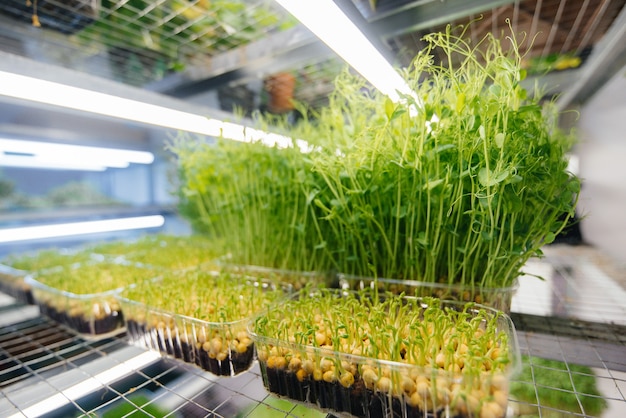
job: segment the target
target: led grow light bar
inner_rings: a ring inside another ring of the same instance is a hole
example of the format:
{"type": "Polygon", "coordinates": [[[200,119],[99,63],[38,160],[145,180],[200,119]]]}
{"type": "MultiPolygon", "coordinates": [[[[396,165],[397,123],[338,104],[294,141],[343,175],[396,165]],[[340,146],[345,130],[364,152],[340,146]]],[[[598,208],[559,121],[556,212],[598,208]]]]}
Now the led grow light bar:
{"type": "Polygon", "coordinates": [[[128,167],[130,163],[143,164],[151,164],[154,160],[154,156],[151,152],[64,144],[14,139],[0,137],[0,166],[56,168],[61,168],[91,170],[101,171],[108,167],[121,168],[128,167]]]}
{"type": "Polygon", "coordinates": [[[270,146],[288,147],[293,146],[308,148],[307,144],[302,141],[293,141],[288,137],[255,129],[241,125],[169,108],[103,93],[21,75],[8,72],[0,71],[0,95],[78,110],[106,116],[215,137],[219,137],[244,142],[260,141],[270,146]]]}
{"type": "Polygon", "coordinates": [[[41,169],[64,170],[97,171],[105,171],[107,167],[101,165],[89,163],[85,163],[81,161],[53,161],[37,155],[13,155],[0,152],[0,167],[7,167],[28,168],[41,169]]]}
{"type": "Polygon", "coordinates": [[[316,35],[320,39],[381,92],[395,102],[401,101],[401,94],[413,96],[417,103],[421,102],[410,87],[400,75],[359,29],[341,10],[332,0],[317,0],[313,1],[299,0],[275,0],[283,7],[316,35]]]}
{"type": "Polygon", "coordinates": [[[0,229],[0,243],[24,241],[60,237],[127,230],[142,229],[160,227],[164,225],[164,217],[160,215],[150,215],[152,216],[133,217],[91,221],[21,227],[0,229]]]}

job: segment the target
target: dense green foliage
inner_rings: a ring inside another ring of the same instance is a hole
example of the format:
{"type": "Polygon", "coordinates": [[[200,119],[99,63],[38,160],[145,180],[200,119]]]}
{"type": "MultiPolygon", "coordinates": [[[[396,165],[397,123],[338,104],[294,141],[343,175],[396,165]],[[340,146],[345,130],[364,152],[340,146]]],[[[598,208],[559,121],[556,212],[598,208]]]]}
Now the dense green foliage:
{"type": "Polygon", "coordinates": [[[346,72],[336,80],[336,89],[328,105],[289,129],[290,137],[306,140],[314,149],[268,147],[259,143],[241,144],[219,139],[214,145],[180,138],[171,146],[178,156],[181,185],[181,209],[199,231],[221,237],[237,262],[295,269],[342,272],[350,274],[498,287],[512,284],[529,258],[541,254],[541,247],[552,241],[574,214],[580,181],[568,171],[566,154],[573,141],[557,128],[558,115],[549,101],[544,103],[538,92],[528,93],[520,84],[525,75],[514,42],[510,52],[504,52],[499,41],[489,36],[474,46],[449,32],[425,36],[425,48],[401,74],[416,94],[395,103],[375,91],[369,91],[363,80],[346,72]],[[435,64],[434,51],[447,59],[435,64]]]}
{"type": "Polygon", "coordinates": [[[106,260],[98,262],[94,261],[86,262],[76,265],[65,265],[40,271],[35,277],[38,282],[51,288],[80,295],[88,295],[114,291],[123,287],[157,276],[155,270],[113,261],[106,260]]]}
{"type": "Polygon", "coordinates": [[[271,304],[285,297],[284,289],[271,285],[267,282],[248,280],[240,276],[223,273],[210,272],[198,270],[192,270],[184,272],[164,272],[158,279],[140,282],[135,285],[124,290],[122,295],[125,299],[167,312],[171,312],[207,322],[221,323],[241,321],[266,308],[271,304]]]}

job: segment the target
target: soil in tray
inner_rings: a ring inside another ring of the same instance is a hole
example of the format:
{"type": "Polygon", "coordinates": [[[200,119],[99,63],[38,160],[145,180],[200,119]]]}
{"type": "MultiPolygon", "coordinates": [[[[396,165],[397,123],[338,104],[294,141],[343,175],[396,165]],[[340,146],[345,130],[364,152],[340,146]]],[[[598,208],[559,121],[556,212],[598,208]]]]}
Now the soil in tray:
{"type": "Polygon", "coordinates": [[[13,286],[9,284],[2,283],[0,280],[0,291],[14,297],[17,301],[28,304],[35,304],[33,293],[28,289],[24,289],[18,286],[13,286]]]}
{"type": "Polygon", "coordinates": [[[123,326],[123,318],[121,312],[114,312],[110,315],[92,320],[82,315],[78,315],[70,316],[67,312],[58,310],[51,306],[44,304],[40,304],[40,311],[55,321],[68,326],[78,332],[83,334],[96,335],[105,334],[113,331],[123,326]]]}
{"type": "MultiPolygon", "coordinates": [[[[238,374],[247,370],[252,366],[254,350],[253,345],[250,345],[244,354],[231,351],[230,355],[224,360],[218,360],[210,357],[206,351],[200,347],[199,348],[193,347],[195,358],[195,363],[203,369],[220,376],[229,376],[238,374]]],[[[187,349],[189,349],[189,345],[187,345],[187,349]]]]}
{"type": "Polygon", "coordinates": [[[354,417],[381,418],[388,418],[392,417],[405,418],[432,418],[446,416],[452,418],[462,418],[461,415],[447,415],[445,411],[431,412],[424,413],[421,409],[409,405],[399,398],[389,396],[380,392],[375,392],[365,387],[363,381],[357,378],[352,386],[346,388],[338,382],[329,382],[307,378],[300,382],[294,373],[284,369],[268,368],[264,362],[260,363],[266,389],[271,393],[304,403],[317,405],[320,409],[351,413],[354,417]]]}
{"type": "Polygon", "coordinates": [[[201,348],[197,348],[193,345],[176,338],[170,338],[161,331],[154,330],[149,330],[145,325],[129,319],[126,324],[129,335],[135,340],[140,341],[144,345],[144,336],[150,340],[149,333],[154,332],[157,337],[156,347],[147,347],[181,360],[187,363],[194,364],[207,371],[220,376],[229,376],[238,374],[247,370],[252,366],[254,350],[252,345],[243,353],[237,353],[231,352],[231,356],[222,361],[216,359],[210,358],[207,352],[201,348]]]}

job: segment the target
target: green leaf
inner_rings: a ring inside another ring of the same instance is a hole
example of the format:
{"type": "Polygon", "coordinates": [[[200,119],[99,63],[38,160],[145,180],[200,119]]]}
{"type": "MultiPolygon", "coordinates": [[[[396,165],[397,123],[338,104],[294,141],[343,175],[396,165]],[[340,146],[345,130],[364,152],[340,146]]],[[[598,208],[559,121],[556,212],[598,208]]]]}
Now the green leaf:
{"type": "Polygon", "coordinates": [[[386,98],[384,105],[385,109],[385,113],[387,117],[388,120],[391,120],[396,106],[389,98],[386,98]]]}
{"type": "Polygon", "coordinates": [[[423,186],[423,189],[426,190],[431,190],[442,183],[443,183],[444,180],[442,179],[436,179],[438,180],[434,180],[430,181],[423,186]]]}
{"type": "Polygon", "coordinates": [[[465,105],[465,100],[466,96],[465,93],[461,92],[462,93],[458,94],[455,108],[456,108],[456,112],[458,112],[460,113],[463,109],[465,105]]]}
{"type": "Polygon", "coordinates": [[[390,121],[392,121],[403,114],[406,113],[406,109],[402,107],[397,107],[392,114],[390,118],[390,121]]]}
{"type": "Polygon", "coordinates": [[[397,206],[392,209],[392,215],[397,218],[403,218],[406,216],[407,212],[407,207],[403,205],[398,208],[397,206]]]}
{"type": "Polygon", "coordinates": [[[478,129],[479,131],[480,138],[483,140],[485,139],[485,129],[484,125],[480,125],[478,129]]]}
{"type": "Polygon", "coordinates": [[[504,133],[497,133],[494,138],[496,145],[498,148],[502,148],[504,143],[505,137],[504,133]]]}
{"type": "Polygon", "coordinates": [[[327,244],[327,242],[325,241],[322,242],[314,246],[314,249],[318,250],[326,248],[327,244]]]}
{"type": "Polygon", "coordinates": [[[548,244],[552,243],[556,239],[556,235],[552,232],[548,232],[545,237],[544,240],[544,244],[548,244]]]}
{"type": "Polygon", "coordinates": [[[483,241],[487,241],[487,242],[492,240],[493,238],[493,236],[489,233],[486,231],[482,231],[480,234],[481,237],[483,241]]]}
{"type": "Polygon", "coordinates": [[[418,245],[422,247],[427,247],[428,245],[428,239],[425,232],[424,231],[420,231],[422,232],[419,232],[418,236],[415,240],[418,245]]]}
{"type": "Polygon", "coordinates": [[[509,171],[505,170],[499,173],[495,174],[489,170],[485,166],[479,170],[478,179],[480,184],[486,187],[497,185],[509,177],[509,171]]]}

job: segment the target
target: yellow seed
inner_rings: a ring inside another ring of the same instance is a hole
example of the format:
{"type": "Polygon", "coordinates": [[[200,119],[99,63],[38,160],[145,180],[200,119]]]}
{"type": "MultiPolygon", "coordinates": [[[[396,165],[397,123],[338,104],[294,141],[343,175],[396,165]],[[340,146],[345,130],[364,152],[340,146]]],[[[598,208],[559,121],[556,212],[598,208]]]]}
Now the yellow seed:
{"type": "Polygon", "coordinates": [[[459,364],[455,363],[453,363],[448,366],[447,370],[454,373],[459,373],[461,372],[461,368],[459,364]]]}
{"type": "Polygon", "coordinates": [[[409,370],[409,375],[412,380],[417,381],[417,379],[423,375],[423,371],[419,368],[413,368],[409,370]]]}
{"type": "Polygon", "coordinates": [[[307,374],[312,374],[314,370],[314,362],[309,359],[305,359],[302,364],[302,368],[306,371],[307,374]]]}
{"type": "Polygon", "coordinates": [[[466,402],[468,413],[472,414],[476,413],[479,409],[480,407],[480,403],[479,398],[476,397],[472,395],[467,395],[466,400],[466,402]]]}
{"type": "Polygon", "coordinates": [[[321,369],[315,368],[313,372],[313,376],[315,380],[319,381],[322,380],[323,376],[323,371],[322,373],[321,369]]]}
{"type": "Polygon", "coordinates": [[[265,350],[258,350],[257,355],[259,361],[263,362],[267,362],[268,356],[268,352],[265,350]]]}
{"type": "Polygon", "coordinates": [[[268,368],[275,368],[276,358],[276,356],[274,355],[269,355],[266,362],[268,368]]]}
{"type": "Polygon", "coordinates": [[[305,380],[308,375],[308,374],[303,368],[297,370],[296,375],[297,379],[301,382],[305,380]]]}
{"type": "Polygon", "coordinates": [[[386,376],[382,376],[377,382],[376,384],[376,388],[380,391],[385,393],[389,393],[391,389],[392,384],[391,380],[387,377],[386,376]]]}
{"type": "Polygon", "coordinates": [[[356,374],[357,370],[357,368],[355,364],[347,361],[341,361],[341,368],[353,374],[353,375],[356,374]]]}
{"type": "Polygon", "coordinates": [[[228,353],[226,352],[220,352],[219,354],[218,352],[215,358],[219,361],[224,361],[228,357],[228,353]]]}
{"type": "Polygon", "coordinates": [[[403,376],[402,379],[401,383],[401,387],[404,393],[410,395],[416,391],[416,384],[414,380],[407,376],[403,376]]]}
{"type": "Polygon", "coordinates": [[[428,381],[426,380],[421,379],[416,382],[416,390],[422,397],[423,398],[428,398],[430,395],[430,385],[428,381]]]}
{"type": "Polygon", "coordinates": [[[283,369],[287,366],[287,362],[285,357],[281,356],[277,356],[275,360],[275,368],[282,369],[283,369]]]}
{"type": "Polygon", "coordinates": [[[504,410],[498,403],[494,402],[485,402],[482,406],[480,413],[480,418],[500,418],[504,416],[504,410]]]}
{"type": "Polygon", "coordinates": [[[445,357],[444,353],[440,352],[436,355],[435,361],[438,367],[443,368],[444,368],[445,364],[446,357],[445,357]]]}
{"type": "Polygon", "coordinates": [[[354,375],[350,372],[345,371],[347,372],[342,373],[339,380],[342,385],[343,386],[347,388],[353,385],[354,383],[354,375]]]}
{"type": "Polygon", "coordinates": [[[216,353],[220,352],[222,349],[222,341],[220,338],[216,337],[211,340],[211,350],[216,353]]]}
{"type": "Polygon", "coordinates": [[[491,384],[491,385],[494,390],[499,389],[497,390],[502,390],[506,388],[508,386],[507,381],[507,380],[504,375],[500,374],[496,374],[492,377],[491,384]]]}
{"type": "Polygon", "coordinates": [[[374,370],[370,369],[365,369],[362,373],[362,378],[365,383],[366,387],[370,388],[370,389],[374,388],[375,385],[378,380],[378,376],[374,370]]]}
{"type": "Polygon", "coordinates": [[[506,392],[502,390],[495,390],[493,393],[493,400],[505,410],[508,403],[508,397],[506,392]]]}
{"type": "Polygon", "coordinates": [[[455,355],[454,358],[454,360],[459,369],[459,370],[463,368],[465,364],[465,358],[461,355],[455,355]]]}
{"type": "Polygon", "coordinates": [[[447,387],[438,387],[437,390],[437,398],[438,402],[442,405],[449,405],[450,402],[452,398],[452,395],[450,391],[447,387]]]}
{"type": "Polygon", "coordinates": [[[325,344],[326,340],[326,334],[318,331],[315,335],[315,340],[318,346],[321,346],[325,344]]]}
{"type": "Polygon", "coordinates": [[[288,368],[293,372],[295,372],[301,368],[302,366],[302,360],[298,357],[292,357],[290,361],[289,362],[288,368]]]}
{"type": "Polygon", "coordinates": [[[455,396],[453,403],[452,401],[452,406],[464,416],[471,416],[468,412],[467,405],[465,399],[461,396],[455,396]]]}
{"type": "Polygon", "coordinates": [[[324,381],[328,382],[330,383],[335,381],[336,379],[336,375],[334,370],[329,370],[325,372],[324,372],[322,377],[324,381]]]}
{"type": "Polygon", "coordinates": [[[419,407],[423,405],[423,401],[420,394],[418,392],[413,392],[407,399],[407,401],[411,407],[419,407]]]}
{"type": "Polygon", "coordinates": [[[327,359],[322,359],[320,362],[320,367],[323,372],[325,372],[334,369],[334,364],[331,360],[327,359]]]}
{"type": "Polygon", "coordinates": [[[202,349],[207,352],[210,352],[211,350],[211,346],[210,342],[204,342],[202,345],[202,349]]]}

